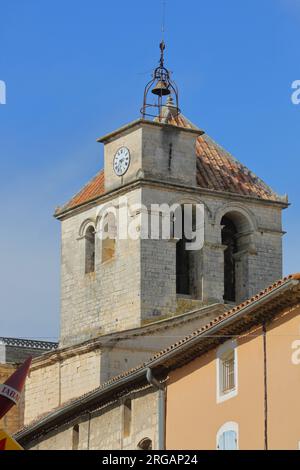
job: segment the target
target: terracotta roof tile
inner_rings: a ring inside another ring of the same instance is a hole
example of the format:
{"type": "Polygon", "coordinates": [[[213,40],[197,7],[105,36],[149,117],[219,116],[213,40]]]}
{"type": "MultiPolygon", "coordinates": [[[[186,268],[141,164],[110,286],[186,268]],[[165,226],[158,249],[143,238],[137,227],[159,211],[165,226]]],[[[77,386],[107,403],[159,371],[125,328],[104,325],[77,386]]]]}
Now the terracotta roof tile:
{"type": "MultiPolygon", "coordinates": [[[[198,137],[196,145],[197,163],[197,183],[202,188],[228,192],[258,198],[277,201],[282,201],[282,197],[278,195],[256,175],[245,166],[237,160],[228,152],[210,138],[206,133],[198,137]]],[[[192,128],[196,127],[187,119],[181,115],[175,117],[170,113],[168,117],[164,122],[181,127],[192,128]]]]}
{"type": "Polygon", "coordinates": [[[58,209],[57,213],[60,213],[66,210],[72,209],[80,205],[90,201],[97,198],[105,193],[104,178],[104,170],[102,169],[99,173],[88,182],[69,202],[62,207],[58,209]]]}

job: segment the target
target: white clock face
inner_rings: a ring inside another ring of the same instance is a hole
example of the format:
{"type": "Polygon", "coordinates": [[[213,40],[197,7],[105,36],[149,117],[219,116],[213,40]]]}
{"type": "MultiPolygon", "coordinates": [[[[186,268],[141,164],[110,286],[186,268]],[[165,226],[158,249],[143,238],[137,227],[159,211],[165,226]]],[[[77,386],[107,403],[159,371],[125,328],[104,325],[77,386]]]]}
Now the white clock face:
{"type": "Polygon", "coordinates": [[[129,167],[130,163],[130,153],[127,147],[121,147],[116,153],[114,157],[113,163],[113,167],[115,172],[117,176],[122,176],[125,174],[129,167]]]}

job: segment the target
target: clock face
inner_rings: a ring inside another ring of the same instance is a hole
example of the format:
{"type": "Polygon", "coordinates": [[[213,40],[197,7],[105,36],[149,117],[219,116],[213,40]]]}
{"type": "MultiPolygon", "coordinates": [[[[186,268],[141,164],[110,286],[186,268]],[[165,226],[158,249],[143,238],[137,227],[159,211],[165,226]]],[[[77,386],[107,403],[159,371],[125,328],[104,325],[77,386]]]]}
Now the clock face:
{"type": "Polygon", "coordinates": [[[121,147],[116,153],[114,157],[113,163],[113,167],[115,172],[117,176],[122,176],[125,174],[129,167],[130,163],[130,153],[127,147],[121,147]]]}

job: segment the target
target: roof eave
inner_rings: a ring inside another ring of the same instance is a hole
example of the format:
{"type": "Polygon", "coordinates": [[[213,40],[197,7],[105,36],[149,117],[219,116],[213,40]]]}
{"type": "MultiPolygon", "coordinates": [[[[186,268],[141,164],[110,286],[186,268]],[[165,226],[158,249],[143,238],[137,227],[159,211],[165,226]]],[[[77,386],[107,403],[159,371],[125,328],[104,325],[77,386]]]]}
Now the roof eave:
{"type": "Polygon", "coordinates": [[[281,196],[276,195],[276,198],[272,199],[261,198],[245,194],[241,194],[227,191],[223,191],[207,188],[203,188],[199,185],[193,187],[169,182],[169,181],[141,178],[130,182],[120,188],[104,193],[89,200],[70,208],[57,208],[53,215],[58,221],[69,215],[82,209],[85,209],[89,206],[98,203],[104,198],[109,197],[117,192],[121,192],[133,188],[138,185],[145,184],[164,184],[164,186],[175,187],[194,192],[200,192],[216,196],[224,196],[236,199],[241,199],[270,204],[275,204],[285,209],[290,205],[287,195],[281,196]]]}
{"type": "Polygon", "coordinates": [[[97,139],[96,141],[101,143],[105,143],[109,142],[113,140],[118,136],[134,129],[144,126],[148,126],[165,129],[172,129],[178,131],[194,134],[198,136],[205,134],[203,130],[196,128],[187,128],[165,123],[159,122],[143,119],[139,119],[131,122],[110,133],[107,134],[97,139]]]}

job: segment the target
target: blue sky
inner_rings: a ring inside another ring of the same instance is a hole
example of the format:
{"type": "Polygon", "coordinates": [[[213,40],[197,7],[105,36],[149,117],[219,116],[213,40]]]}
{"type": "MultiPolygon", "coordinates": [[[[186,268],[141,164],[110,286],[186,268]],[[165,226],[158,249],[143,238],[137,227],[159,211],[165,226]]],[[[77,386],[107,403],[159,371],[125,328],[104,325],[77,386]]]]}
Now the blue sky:
{"type": "MultiPolygon", "coordinates": [[[[59,329],[59,285],[60,225],[52,216],[55,207],[67,200],[98,171],[102,164],[102,149],[96,138],[138,117],[144,86],[157,62],[161,20],[161,1],[121,0],[106,2],[99,0],[0,0],[0,78],[7,84],[7,105],[0,105],[0,196],[2,217],[0,235],[1,335],[56,339],[59,329]]],[[[184,114],[198,125],[281,194],[288,193],[292,205],[284,215],[284,227],[287,232],[284,242],[284,273],[300,271],[299,233],[300,107],[291,103],[291,83],[300,77],[300,0],[185,0],[168,0],[167,5],[166,24],[167,62],[180,89],[181,107],[184,114]]]]}

